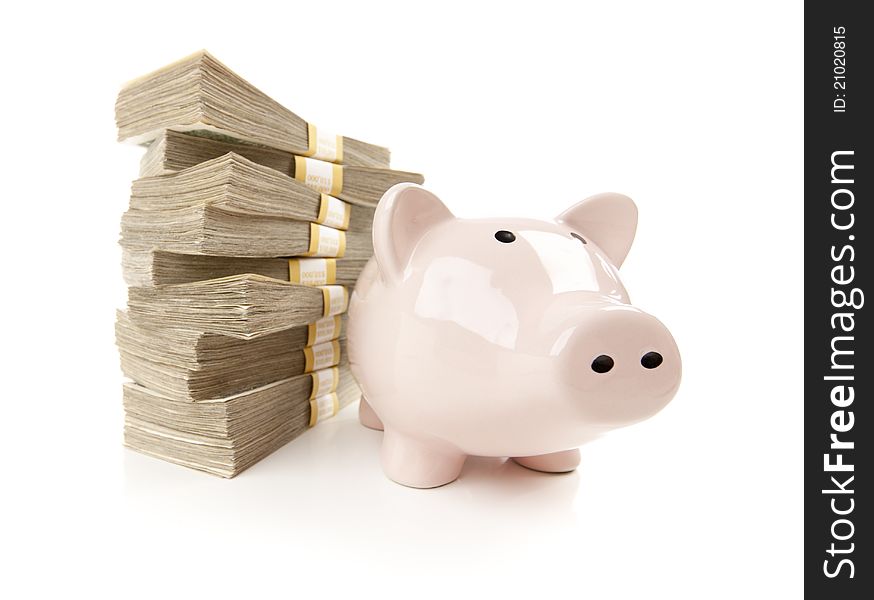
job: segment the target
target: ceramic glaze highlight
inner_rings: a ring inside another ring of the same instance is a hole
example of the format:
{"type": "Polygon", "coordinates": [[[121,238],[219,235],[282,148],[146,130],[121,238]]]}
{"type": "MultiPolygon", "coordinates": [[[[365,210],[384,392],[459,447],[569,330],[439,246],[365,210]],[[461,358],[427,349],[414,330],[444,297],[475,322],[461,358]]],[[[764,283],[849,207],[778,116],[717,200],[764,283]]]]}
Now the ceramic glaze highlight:
{"type": "Polygon", "coordinates": [[[382,452],[383,469],[392,480],[413,487],[435,487],[456,479],[467,455],[511,457],[523,466],[549,472],[573,471],[579,461],[578,446],[609,430],[652,417],[672,399],[679,385],[682,362],[670,332],[656,319],[632,306],[617,273],[636,231],[637,210],[630,198],[617,194],[603,194],[581,201],[551,222],[522,219],[457,220],[436,196],[416,185],[399,184],[388,190],[378,205],[373,226],[374,256],[362,274],[350,301],[347,346],[351,368],[363,391],[360,410],[362,424],[385,431],[382,452]]]}

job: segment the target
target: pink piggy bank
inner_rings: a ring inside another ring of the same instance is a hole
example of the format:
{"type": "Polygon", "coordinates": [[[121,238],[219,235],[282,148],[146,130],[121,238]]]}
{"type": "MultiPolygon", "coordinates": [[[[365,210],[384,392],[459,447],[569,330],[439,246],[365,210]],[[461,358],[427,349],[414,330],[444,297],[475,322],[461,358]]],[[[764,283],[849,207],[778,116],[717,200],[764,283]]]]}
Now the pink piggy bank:
{"type": "Polygon", "coordinates": [[[363,391],[358,415],[365,426],[384,430],[381,454],[383,468],[389,479],[416,488],[436,487],[456,480],[468,455],[509,457],[524,467],[546,472],[572,472],[580,462],[579,446],[609,430],[652,417],[670,401],[679,387],[682,360],[670,332],[655,318],[632,306],[617,273],[633,242],[638,209],[628,197],[610,193],[593,196],[574,205],[551,222],[523,219],[458,220],[435,195],[416,185],[402,183],[388,189],[377,207],[373,225],[374,257],[363,271],[350,301],[347,344],[350,366],[363,391]]]}

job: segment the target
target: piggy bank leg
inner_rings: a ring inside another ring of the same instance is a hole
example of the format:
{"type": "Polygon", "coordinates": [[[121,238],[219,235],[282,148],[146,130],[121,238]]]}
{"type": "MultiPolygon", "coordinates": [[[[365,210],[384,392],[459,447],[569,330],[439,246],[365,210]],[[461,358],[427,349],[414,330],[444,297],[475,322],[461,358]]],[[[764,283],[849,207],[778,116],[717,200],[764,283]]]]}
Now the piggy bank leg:
{"type": "Polygon", "coordinates": [[[382,465],[385,473],[392,480],[405,486],[417,488],[431,488],[444,485],[457,479],[467,456],[441,442],[426,441],[400,433],[388,428],[385,432],[381,451],[382,465]]]}
{"type": "Polygon", "coordinates": [[[383,423],[362,394],[360,399],[359,410],[359,419],[362,425],[368,428],[380,431],[384,429],[383,423]]]}
{"type": "Polygon", "coordinates": [[[578,448],[570,450],[541,455],[522,457],[513,457],[512,460],[522,466],[533,470],[550,473],[563,473],[572,471],[576,469],[580,462],[580,453],[578,448]]]}

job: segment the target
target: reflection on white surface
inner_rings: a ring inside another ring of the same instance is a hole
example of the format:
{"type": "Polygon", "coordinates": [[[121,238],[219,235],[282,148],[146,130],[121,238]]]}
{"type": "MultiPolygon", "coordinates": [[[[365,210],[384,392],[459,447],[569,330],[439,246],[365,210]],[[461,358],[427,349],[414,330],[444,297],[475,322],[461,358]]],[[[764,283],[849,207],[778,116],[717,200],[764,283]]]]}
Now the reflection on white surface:
{"type": "Polygon", "coordinates": [[[442,257],[433,260],[428,266],[415,306],[415,313],[420,317],[454,322],[479,335],[488,341],[510,349],[514,349],[518,332],[519,320],[513,303],[497,288],[492,285],[493,272],[487,268],[459,257],[442,257]]]}
{"type": "Polygon", "coordinates": [[[348,536],[380,539],[382,544],[394,536],[408,540],[417,535],[450,546],[473,530],[488,531],[499,540],[506,529],[506,520],[516,520],[521,513],[545,531],[574,525],[573,503],[579,487],[578,473],[551,475],[531,471],[504,459],[469,457],[460,478],[450,485],[429,490],[407,488],[387,479],[380,468],[379,453],[382,433],[362,427],[358,421],[355,403],[229,481],[125,450],[124,467],[125,492],[129,500],[143,504],[145,512],[161,512],[171,507],[158,507],[155,503],[173,505],[181,518],[194,519],[205,526],[234,519],[234,528],[248,528],[259,535],[276,536],[278,542],[296,530],[301,537],[324,537],[327,541],[332,533],[345,540],[348,536]],[[437,529],[428,515],[453,515],[437,529]]]}
{"type": "MultiPolygon", "coordinates": [[[[564,561],[565,585],[578,558],[560,548],[581,543],[574,504],[581,486],[579,473],[552,475],[531,471],[504,459],[469,457],[460,478],[447,486],[426,490],[406,488],[387,479],[380,468],[379,453],[382,433],[364,428],[358,422],[356,403],[234,478],[225,480],[124,450],[124,498],[137,537],[147,536],[146,546],[171,545],[161,562],[182,563],[213,564],[218,571],[208,576],[213,580],[242,561],[250,573],[269,571],[270,582],[286,582],[287,588],[277,588],[281,596],[301,588],[299,581],[314,578],[305,589],[323,591],[326,597],[446,597],[458,582],[481,574],[480,587],[508,591],[507,565],[531,564],[542,574],[564,561]],[[428,589],[412,595],[426,581],[428,589]]],[[[246,589],[241,581],[228,583],[246,589]]]]}

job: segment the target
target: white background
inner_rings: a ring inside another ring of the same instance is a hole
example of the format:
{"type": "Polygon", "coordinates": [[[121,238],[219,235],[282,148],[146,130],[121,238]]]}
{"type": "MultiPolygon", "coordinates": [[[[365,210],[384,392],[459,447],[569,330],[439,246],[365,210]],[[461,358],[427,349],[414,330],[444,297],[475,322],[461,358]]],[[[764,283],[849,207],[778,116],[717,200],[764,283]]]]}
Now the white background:
{"type": "Polygon", "coordinates": [[[298,2],[211,2],[196,6],[179,2],[109,3],[104,7],[13,3],[2,15],[2,147],[3,482],[0,596],[277,598],[283,596],[603,598],[793,598],[801,596],[802,484],[802,17],[800,3],[733,2],[722,7],[698,2],[465,4],[298,2]],[[638,237],[622,272],[634,301],[669,325],[684,356],[684,381],[674,402],[654,419],[584,447],[581,469],[567,476],[546,476],[493,460],[471,460],[457,483],[430,492],[407,489],[385,480],[378,466],[379,434],[359,427],[351,408],[229,482],[134,454],[122,448],[121,376],[113,341],[114,310],[125,302],[117,230],[142,150],[115,143],[113,104],[121,83],[203,47],[307,120],[351,136],[392,147],[395,167],[423,171],[431,188],[460,216],[516,215],[549,218],[585,195],[610,190],[631,194],[641,210],[638,237]]]}

